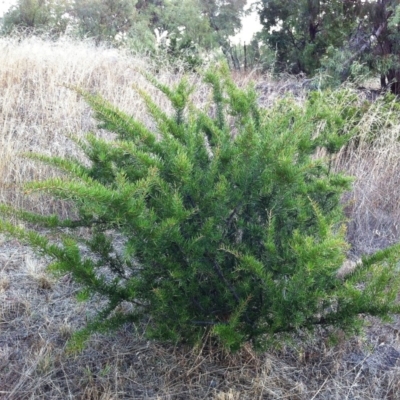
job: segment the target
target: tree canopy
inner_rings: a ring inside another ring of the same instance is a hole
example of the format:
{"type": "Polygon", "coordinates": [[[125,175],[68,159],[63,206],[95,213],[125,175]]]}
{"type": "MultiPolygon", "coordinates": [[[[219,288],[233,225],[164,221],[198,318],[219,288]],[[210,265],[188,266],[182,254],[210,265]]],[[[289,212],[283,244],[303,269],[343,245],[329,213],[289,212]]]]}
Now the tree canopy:
{"type": "MultiPolygon", "coordinates": [[[[264,0],[259,0],[257,6],[263,30],[249,48],[254,54],[260,55],[259,42],[264,42],[264,54],[275,55],[274,62],[267,63],[270,69],[272,64],[277,72],[302,73],[310,77],[323,71],[331,83],[338,84],[350,78],[357,78],[364,72],[380,75],[382,87],[389,87],[393,93],[400,94],[400,34],[399,30],[400,16],[400,0],[264,0]]],[[[125,44],[136,50],[156,50],[157,33],[167,39],[163,47],[172,58],[183,58],[192,66],[196,66],[202,52],[210,52],[221,48],[228,59],[232,59],[235,68],[240,69],[242,63],[234,56],[229,40],[241,27],[241,20],[245,13],[246,0],[24,0],[18,0],[17,4],[8,11],[3,19],[2,34],[8,34],[16,28],[30,34],[37,31],[56,36],[62,35],[67,30],[81,38],[92,38],[98,43],[105,41],[116,45],[125,44]]]]}
{"type": "Polygon", "coordinates": [[[173,35],[179,34],[204,49],[209,50],[226,42],[228,37],[236,33],[241,26],[241,20],[247,0],[230,0],[222,2],[217,0],[80,0],[73,1],[62,0],[18,0],[17,4],[5,14],[3,26],[3,33],[8,34],[14,29],[34,31],[39,30],[51,32],[63,21],[62,30],[58,29],[57,33],[64,33],[67,23],[73,26],[75,33],[80,37],[94,38],[97,43],[104,41],[113,42],[117,36],[139,37],[142,42],[144,37],[152,35],[154,43],[156,38],[154,32],[155,28],[160,32],[167,32],[173,35]]]}
{"type": "Polygon", "coordinates": [[[294,2],[287,0],[261,0],[258,8],[263,31],[261,36],[266,44],[276,49],[278,70],[285,70],[294,73],[304,73],[311,75],[324,66],[324,57],[335,58],[335,68],[341,80],[346,79],[350,73],[351,64],[357,61],[365,64],[368,69],[381,74],[382,85],[390,84],[391,90],[398,95],[400,91],[397,81],[400,77],[399,48],[399,28],[398,24],[400,20],[399,0],[380,0],[376,1],[358,0],[301,0],[294,2]]]}

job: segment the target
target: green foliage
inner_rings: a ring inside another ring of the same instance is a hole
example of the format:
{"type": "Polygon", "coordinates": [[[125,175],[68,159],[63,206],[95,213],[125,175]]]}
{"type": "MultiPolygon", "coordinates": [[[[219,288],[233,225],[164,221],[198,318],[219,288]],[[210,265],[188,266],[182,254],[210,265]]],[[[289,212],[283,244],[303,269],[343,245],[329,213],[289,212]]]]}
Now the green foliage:
{"type": "Polygon", "coordinates": [[[204,5],[202,1],[196,0],[171,0],[162,7],[154,6],[151,10],[153,17],[157,22],[152,24],[153,29],[157,29],[162,34],[166,34],[171,39],[183,39],[184,42],[192,42],[194,45],[206,50],[209,50],[215,47],[216,43],[213,30],[208,19],[204,17],[203,12],[204,5]]]}
{"type": "Polygon", "coordinates": [[[214,0],[92,0],[18,0],[17,6],[11,8],[4,18],[2,32],[7,35],[17,30],[24,33],[42,33],[58,36],[66,32],[68,26],[68,34],[82,38],[91,38],[97,43],[106,42],[114,46],[125,46],[135,51],[155,52],[157,47],[155,31],[168,35],[170,43],[166,48],[170,58],[175,57],[186,62],[192,68],[199,66],[201,62],[200,52],[216,49],[240,28],[245,0],[231,0],[221,3],[214,0]]]}
{"type": "Polygon", "coordinates": [[[329,46],[326,50],[325,55],[321,57],[319,70],[321,78],[321,88],[333,87],[337,87],[346,79],[361,86],[369,78],[374,77],[371,70],[367,63],[361,63],[357,60],[353,61],[350,65],[347,65],[347,61],[351,58],[352,54],[349,50],[336,48],[329,46]]]}
{"type": "Polygon", "coordinates": [[[169,341],[195,343],[208,334],[233,352],[249,340],[256,347],[262,347],[300,330],[312,330],[316,326],[341,328],[348,332],[356,331],[362,322],[360,314],[369,314],[385,317],[400,310],[396,301],[400,280],[396,265],[400,250],[397,246],[370,257],[352,274],[339,280],[337,273],[345,258],[348,245],[345,240],[344,219],[339,199],[342,193],[349,188],[351,179],[330,170],[330,158],[351,136],[355,112],[347,110],[348,102],[345,92],[332,93],[326,98],[316,94],[302,106],[287,98],[266,111],[257,106],[257,95],[251,86],[243,90],[235,85],[225,68],[207,71],[205,80],[212,88],[213,107],[207,111],[198,110],[190,102],[191,87],[185,79],[172,88],[150,79],[171,101],[176,113],[169,117],[146,93],[140,92],[158,129],[153,131],[98,96],[78,90],[94,110],[101,127],[116,134],[115,141],[103,140],[91,134],[78,143],[91,163],[81,162],[72,157],[64,159],[37,155],[29,156],[62,170],[65,177],[29,183],[25,190],[45,192],[74,204],[77,218],[63,221],[56,216],[40,216],[3,205],[0,209],[5,218],[0,221],[0,231],[7,232],[25,241],[52,260],[50,270],[70,274],[82,288],[79,298],[84,300],[89,293],[101,299],[102,309],[75,338],[72,347],[79,348],[92,332],[113,329],[124,323],[146,321],[146,333],[150,337],[169,341]],[[17,227],[6,220],[9,215],[47,228],[48,235],[17,227]],[[316,149],[327,151],[324,158],[315,158],[316,149]],[[82,237],[80,227],[90,228],[82,237]]]}
{"type": "Polygon", "coordinates": [[[380,74],[382,86],[389,85],[392,93],[400,94],[400,69],[399,57],[400,47],[400,36],[398,24],[400,12],[398,0],[373,1],[303,0],[295,2],[284,0],[261,0],[259,11],[263,31],[259,36],[264,42],[277,51],[277,59],[276,68],[280,71],[284,70],[296,73],[302,72],[311,75],[321,70],[330,76],[330,84],[340,83],[348,79],[359,79],[369,73],[380,74]]]}
{"type": "Polygon", "coordinates": [[[18,0],[17,4],[9,9],[5,14],[3,18],[1,33],[7,35],[16,31],[28,34],[39,33],[46,33],[56,37],[64,33],[68,24],[68,20],[66,13],[68,6],[68,2],[61,0],[18,0]]]}
{"type": "Polygon", "coordinates": [[[116,43],[117,35],[124,37],[132,28],[136,20],[136,7],[135,9],[136,0],[76,0],[70,13],[76,18],[77,24],[77,32],[80,37],[89,37],[94,39],[98,43],[105,41],[116,43]]]}
{"type": "Polygon", "coordinates": [[[156,30],[168,40],[170,44],[166,46],[170,55],[186,60],[189,65],[198,64],[200,50],[209,51],[226,44],[229,36],[234,35],[241,26],[241,17],[244,13],[245,0],[231,0],[223,2],[212,0],[161,0],[143,1],[139,0],[136,5],[140,18],[148,20],[148,26],[152,31],[156,30]]]}
{"type": "Polygon", "coordinates": [[[264,71],[268,70],[270,71],[274,69],[275,57],[275,52],[268,46],[263,45],[255,38],[248,44],[244,43],[234,44],[228,42],[222,47],[222,51],[225,56],[231,70],[251,70],[258,69],[264,71]]]}
{"type": "Polygon", "coordinates": [[[287,0],[262,0],[259,10],[260,18],[264,30],[260,36],[272,49],[277,50],[277,61],[276,68],[280,71],[284,70],[296,73],[303,72],[311,75],[320,65],[320,60],[329,46],[340,47],[347,38],[350,31],[357,22],[354,16],[358,8],[350,3],[337,0],[323,1],[314,1],[302,0],[294,2],[287,0]]]}
{"type": "MultiPolygon", "coordinates": [[[[394,95],[389,92],[372,102],[369,100],[361,100],[360,93],[353,89],[350,88],[337,91],[328,90],[311,92],[309,96],[309,102],[316,106],[313,111],[315,121],[319,120],[324,123],[329,123],[329,128],[334,131],[340,136],[344,135],[348,138],[353,137],[352,142],[352,146],[357,145],[360,141],[360,137],[364,143],[375,144],[379,141],[383,130],[388,130],[395,129],[400,123],[400,105],[394,95]],[[368,131],[365,130],[365,121],[368,121],[368,131]]],[[[339,150],[341,143],[336,144],[334,140],[329,146],[333,149],[339,150]]]]}
{"type": "Polygon", "coordinates": [[[172,64],[176,65],[178,61],[182,62],[185,70],[188,71],[195,71],[203,65],[203,62],[200,50],[187,34],[183,31],[178,30],[168,35],[166,39],[159,45],[158,56],[163,56],[172,64]]]}
{"type": "Polygon", "coordinates": [[[211,51],[221,46],[226,47],[229,37],[235,34],[241,26],[241,17],[244,13],[245,0],[231,0],[223,2],[212,0],[171,0],[167,2],[161,0],[148,2],[139,2],[136,7],[140,10],[140,15],[149,21],[149,27],[157,32],[166,39],[161,45],[161,50],[165,50],[168,55],[169,59],[175,58],[186,63],[190,68],[194,69],[202,64],[201,53],[211,51]]]}
{"type": "Polygon", "coordinates": [[[203,13],[208,20],[213,31],[217,34],[217,38],[219,42],[235,34],[241,27],[241,17],[244,13],[244,8],[247,2],[246,0],[228,0],[223,2],[212,0],[204,0],[201,1],[203,13]]]}

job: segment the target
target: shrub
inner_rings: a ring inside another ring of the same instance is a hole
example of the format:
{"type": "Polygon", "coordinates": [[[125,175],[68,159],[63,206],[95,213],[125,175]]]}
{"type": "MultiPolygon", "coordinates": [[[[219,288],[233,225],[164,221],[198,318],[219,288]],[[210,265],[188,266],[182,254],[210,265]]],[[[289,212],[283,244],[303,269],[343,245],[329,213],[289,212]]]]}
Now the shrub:
{"type": "Polygon", "coordinates": [[[176,64],[177,60],[183,62],[186,71],[195,71],[201,67],[203,63],[199,49],[189,36],[177,30],[178,31],[174,32],[167,36],[167,40],[158,48],[167,55],[168,59],[172,65],[176,64]]]}
{"type": "Polygon", "coordinates": [[[204,79],[212,88],[213,107],[207,111],[197,110],[189,100],[193,89],[184,78],[173,89],[149,78],[170,100],[175,111],[171,117],[162,111],[146,93],[140,92],[158,129],[154,132],[100,97],[78,90],[94,110],[101,127],[116,134],[116,140],[105,140],[88,133],[85,141],[76,141],[91,163],[80,162],[75,157],[63,158],[29,155],[61,170],[67,176],[26,184],[26,190],[45,192],[71,202],[75,208],[77,217],[61,221],[56,215],[43,216],[2,205],[1,212],[48,229],[41,233],[16,226],[4,219],[0,221],[0,229],[28,242],[42,254],[52,259],[50,270],[70,274],[82,288],[80,297],[94,295],[104,300],[102,309],[86,327],[75,335],[75,345],[80,345],[94,331],[115,328],[126,322],[138,323],[144,320],[148,337],[177,342],[196,343],[207,334],[232,351],[249,341],[256,347],[263,347],[296,332],[312,330],[317,326],[338,328],[354,333],[362,324],[362,313],[385,317],[400,310],[396,301],[400,280],[396,267],[397,246],[363,259],[363,263],[352,273],[340,278],[337,273],[345,259],[348,248],[340,197],[350,186],[350,178],[330,171],[330,158],[350,139],[352,122],[341,117],[347,104],[343,93],[331,93],[322,106],[317,95],[300,107],[289,99],[284,99],[268,110],[259,109],[254,88],[239,89],[232,81],[226,67],[219,70],[208,70],[204,79]],[[315,157],[316,149],[325,149],[325,157],[315,157]],[[83,236],[81,227],[88,228],[83,236]]]}

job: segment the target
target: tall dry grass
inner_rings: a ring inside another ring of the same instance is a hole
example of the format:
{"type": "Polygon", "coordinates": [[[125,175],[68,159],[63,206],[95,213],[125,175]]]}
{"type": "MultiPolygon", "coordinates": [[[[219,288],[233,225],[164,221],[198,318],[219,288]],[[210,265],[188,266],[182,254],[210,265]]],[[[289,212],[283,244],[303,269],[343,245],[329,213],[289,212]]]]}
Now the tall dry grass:
{"type": "MultiPolygon", "coordinates": [[[[210,398],[218,400],[247,399],[397,399],[400,391],[400,371],[397,364],[400,358],[399,321],[381,326],[372,319],[365,337],[348,341],[340,340],[338,345],[328,348],[324,334],[308,340],[306,347],[289,347],[263,354],[255,354],[248,348],[234,356],[214,352],[206,343],[203,348],[189,349],[159,345],[137,335],[131,326],[122,329],[112,336],[94,335],[83,354],[73,355],[65,353],[65,343],[73,330],[83,325],[95,303],[80,304],[73,299],[77,289],[67,276],[57,279],[47,275],[44,262],[35,257],[31,250],[16,241],[0,237],[0,399],[199,399],[210,398]]],[[[143,104],[131,84],[135,83],[153,94],[159,104],[168,107],[164,97],[158,94],[142,77],[139,70],[156,73],[157,66],[143,58],[137,58],[121,51],[94,47],[87,43],[61,42],[53,43],[33,38],[21,41],[0,39],[0,90],[0,200],[42,212],[54,211],[67,215],[69,206],[44,197],[28,199],[17,188],[27,180],[45,178],[55,172],[19,156],[30,151],[58,155],[75,154],[76,150],[68,137],[69,133],[80,136],[96,127],[88,106],[69,87],[76,86],[99,93],[124,110],[140,118],[146,118],[143,104]]],[[[400,169],[399,126],[395,112],[391,116],[381,113],[377,102],[361,122],[359,139],[337,157],[335,166],[355,176],[354,190],[345,197],[349,221],[349,237],[353,244],[355,255],[377,249],[399,239],[400,195],[398,184],[400,169]],[[381,131],[371,146],[370,126],[378,126],[381,131]]],[[[301,82],[276,82],[257,76],[262,102],[268,105],[276,97],[294,88],[297,96],[302,97],[301,82]]],[[[198,104],[208,103],[208,93],[197,76],[191,76],[192,82],[199,87],[194,100],[198,104]]],[[[167,84],[176,81],[180,74],[162,68],[157,77],[167,84]]],[[[246,83],[250,77],[236,76],[239,83],[246,83]]],[[[145,120],[151,127],[152,121],[145,120]]]]}
{"type": "MultiPolygon", "coordinates": [[[[24,152],[38,152],[62,156],[75,151],[72,143],[67,136],[73,134],[79,137],[96,127],[88,107],[71,88],[78,87],[101,94],[109,101],[126,111],[140,118],[146,115],[144,104],[131,85],[135,84],[156,95],[158,102],[168,109],[168,103],[143,77],[139,71],[154,73],[156,68],[151,61],[142,58],[130,56],[122,51],[96,47],[89,43],[64,41],[48,42],[35,38],[21,41],[8,39],[0,39],[0,51],[2,58],[0,65],[0,97],[1,101],[0,132],[0,199],[12,202],[17,205],[39,209],[44,212],[61,206],[45,201],[36,201],[32,203],[16,190],[26,180],[45,178],[51,172],[44,167],[20,157],[24,152]]],[[[171,83],[177,80],[179,74],[166,70],[157,76],[165,83],[171,83]]]]}
{"type": "MultiPolygon", "coordinates": [[[[353,190],[345,196],[344,201],[346,205],[348,220],[348,238],[353,248],[353,253],[357,256],[374,252],[400,240],[400,115],[397,101],[394,99],[387,104],[377,101],[370,105],[368,111],[363,117],[358,126],[359,133],[353,140],[348,148],[342,150],[336,160],[336,168],[344,171],[354,177],[353,190]]],[[[366,101],[362,94],[360,94],[360,101],[366,101]]]]}

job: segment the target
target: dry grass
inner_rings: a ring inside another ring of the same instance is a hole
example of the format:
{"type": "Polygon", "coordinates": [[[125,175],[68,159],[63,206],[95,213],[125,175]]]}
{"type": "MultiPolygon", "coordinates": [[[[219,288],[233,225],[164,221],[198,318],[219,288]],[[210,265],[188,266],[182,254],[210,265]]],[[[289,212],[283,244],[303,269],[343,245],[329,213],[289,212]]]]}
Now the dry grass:
{"type": "MultiPolygon", "coordinates": [[[[56,42],[58,43],[44,42],[39,39],[31,38],[20,43],[16,40],[0,40],[2,59],[0,67],[1,108],[0,127],[0,200],[12,201],[16,205],[37,208],[44,212],[56,207],[58,212],[63,212],[62,205],[37,201],[27,204],[27,198],[18,194],[16,188],[24,181],[49,176],[50,171],[37,163],[29,162],[25,159],[21,161],[19,154],[30,151],[63,156],[74,151],[74,147],[67,135],[73,134],[79,137],[96,127],[89,108],[70,87],[76,86],[102,94],[109,101],[123,109],[139,117],[146,114],[143,102],[132,87],[134,83],[153,94],[158,92],[139,74],[140,69],[151,73],[155,70],[148,60],[131,57],[121,52],[112,49],[98,48],[86,43],[56,42]]],[[[160,77],[163,82],[170,83],[177,80],[177,74],[165,72],[160,77]]],[[[168,104],[162,96],[158,95],[157,101],[168,109],[168,104]]],[[[203,95],[199,90],[197,101],[203,95]]]]}
{"type": "MultiPolygon", "coordinates": [[[[400,390],[399,343],[400,321],[383,325],[371,319],[365,337],[347,341],[341,339],[335,347],[328,346],[323,332],[308,341],[307,347],[293,346],[262,354],[255,354],[247,347],[235,356],[215,352],[206,341],[203,348],[192,349],[164,346],[144,339],[139,331],[128,325],[112,336],[94,335],[83,353],[76,355],[66,354],[65,345],[73,330],[84,325],[87,316],[96,308],[96,302],[78,303],[75,299],[76,287],[67,275],[59,279],[48,276],[45,270],[45,262],[35,257],[31,250],[16,241],[0,238],[0,398],[9,399],[206,399],[226,400],[247,399],[398,399],[400,390]]],[[[45,198],[26,199],[16,188],[26,180],[44,178],[53,172],[18,155],[30,151],[62,155],[75,151],[67,135],[72,133],[80,136],[95,127],[89,108],[68,86],[78,86],[101,93],[110,101],[139,117],[145,115],[143,104],[131,86],[133,82],[152,92],[137,69],[153,70],[150,62],[113,50],[96,48],[84,43],[51,43],[29,38],[21,42],[0,40],[1,63],[0,70],[0,199],[41,212],[56,211],[64,215],[68,214],[68,206],[45,198]]],[[[377,105],[362,121],[358,148],[351,148],[337,158],[337,166],[356,176],[354,189],[345,199],[349,216],[349,237],[357,255],[383,247],[399,239],[400,193],[398,182],[400,170],[399,126],[382,119],[377,105]],[[367,144],[371,124],[382,127],[382,133],[373,146],[367,144]]],[[[301,82],[274,82],[258,77],[262,100],[266,105],[279,94],[289,90],[301,97],[301,82]]],[[[197,77],[191,77],[199,89],[194,102],[198,104],[209,101],[197,77]]],[[[177,75],[164,70],[159,77],[164,82],[176,81],[177,75]]],[[[165,99],[158,95],[157,101],[165,106],[165,99]]],[[[236,77],[245,84],[249,77],[236,77]]]]}
{"type": "Polygon", "coordinates": [[[349,221],[348,231],[349,239],[353,246],[354,251],[357,255],[374,252],[398,241],[400,237],[400,154],[400,115],[395,109],[383,112],[381,102],[376,102],[371,107],[369,111],[364,117],[360,124],[360,133],[347,150],[342,152],[337,159],[337,167],[355,177],[352,191],[346,198],[349,221]],[[377,131],[372,145],[371,143],[371,127],[377,131]]]}
{"type": "Polygon", "coordinates": [[[45,276],[44,263],[35,257],[30,249],[17,242],[3,240],[0,246],[2,276],[9,281],[7,288],[0,293],[0,398],[9,399],[200,399],[208,398],[217,400],[264,399],[395,399],[400,388],[400,371],[395,366],[400,354],[397,350],[400,346],[398,335],[400,324],[380,326],[373,323],[365,338],[341,342],[335,347],[328,346],[322,333],[305,348],[290,347],[258,355],[246,347],[237,355],[229,355],[213,350],[206,340],[203,347],[194,349],[161,345],[144,339],[132,326],[127,326],[111,336],[94,335],[82,354],[73,355],[65,353],[65,343],[73,330],[83,325],[87,314],[97,306],[94,302],[82,304],[73,300],[76,288],[67,276],[43,286],[38,277],[45,276]]]}

